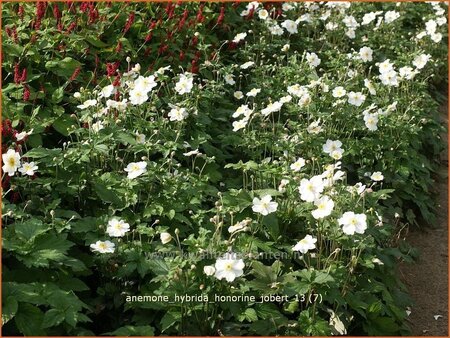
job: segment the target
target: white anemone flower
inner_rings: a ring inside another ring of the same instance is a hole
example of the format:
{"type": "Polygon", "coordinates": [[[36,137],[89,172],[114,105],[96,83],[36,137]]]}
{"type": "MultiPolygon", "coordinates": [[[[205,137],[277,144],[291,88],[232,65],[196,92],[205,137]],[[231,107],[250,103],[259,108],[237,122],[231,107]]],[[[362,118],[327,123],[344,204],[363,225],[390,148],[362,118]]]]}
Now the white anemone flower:
{"type": "Polygon", "coordinates": [[[145,161],[141,161],[139,162],[135,162],[129,163],[125,169],[124,170],[128,173],[128,177],[129,179],[133,179],[143,174],[147,171],[146,166],[147,168],[147,164],[145,161]]]}
{"type": "Polygon", "coordinates": [[[92,106],[95,106],[97,104],[97,100],[93,99],[89,99],[91,100],[87,100],[82,104],[77,106],[77,108],[82,109],[86,109],[92,106]]]}
{"type": "Polygon", "coordinates": [[[234,253],[227,253],[222,257],[217,259],[215,265],[215,277],[220,280],[224,279],[229,282],[234,282],[235,278],[239,277],[243,275],[243,271],[245,264],[242,259],[237,259],[237,255],[234,253]]]}
{"type": "Polygon", "coordinates": [[[366,220],[367,218],[365,214],[356,214],[353,212],[345,212],[342,217],[338,219],[338,222],[342,227],[343,232],[348,235],[352,235],[356,233],[363,234],[367,228],[367,224],[366,220]]]}
{"type": "Polygon", "coordinates": [[[257,213],[259,213],[265,216],[276,211],[278,206],[277,202],[272,201],[272,197],[269,195],[265,195],[260,199],[256,197],[253,199],[253,203],[252,210],[257,213]]]}
{"type": "Polygon", "coordinates": [[[322,196],[322,197],[314,201],[314,205],[318,208],[312,211],[312,216],[316,219],[321,219],[326,217],[330,215],[333,210],[334,206],[334,203],[332,199],[327,196],[322,196]]]}
{"type": "Polygon", "coordinates": [[[323,180],[321,176],[318,175],[313,177],[309,180],[307,179],[303,179],[300,181],[300,185],[298,189],[299,189],[300,197],[303,201],[310,202],[312,202],[319,198],[324,189],[324,184],[323,180]]]}
{"type": "Polygon", "coordinates": [[[313,237],[310,235],[306,235],[303,239],[298,242],[292,249],[294,251],[298,251],[302,253],[303,254],[307,253],[310,250],[314,250],[316,247],[315,243],[317,242],[317,239],[313,237]]]}
{"type": "Polygon", "coordinates": [[[290,165],[290,169],[294,171],[295,172],[297,172],[301,170],[301,168],[303,168],[306,162],[305,159],[304,159],[300,157],[295,162],[290,165]]]}
{"type": "Polygon", "coordinates": [[[20,168],[17,170],[23,175],[33,176],[34,175],[36,170],[38,170],[38,166],[34,163],[36,162],[24,162],[20,168]]]}
{"type": "Polygon", "coordinates": [[[114,237],[121,237],[125,235],[130,229],[130,227],[128,223],[121,219],[113,218],[108,222],[108,226],[106,230],[109,236],[114,237]]]}
{"type": "Polygon", "coordinates": [[[381,172],[377,171],[378,172],[374,172],[370,177],[373,181],[382,181],[384,178],[383,174],[381,172]]]}
{"type": "Polygon", "coordinates": [[[19,153],[12,149],[9,149],[6,153],[2,155],[2,159],[4,164],[2,168],[2,169],[4,173],[8,173],[8,176],[14,176],[15,172],[16,172],[20,165],[20,159],[21,157],[19,153]]]}
{"type": "Polygon", "coordinates": [[[106,240],[108,241],[97,241],[97,242],[90,245],[90,247],[93,251],[101,253],[114,253],[115,249],[115,244],[110,241],[106,240]]]}
{"type": "Polygon", "coordinates": [[[298,25],[295,21],[289,20],[285,20],[282,24],[281,22],[281,26],[286,29],[286,31],[292,34],[298,33],[298,25]]]}
{"type": "Polygon", "coordinates": [[[171,109],[171,110],[168,114],[170,122],[171,121],[182,121],[187,118],[188,114],[187,110],[184,108],[178,107],[176,106],[171,109]]]}
{"type": "Polygon", "coordinates": [[[178,94],[182,95],[188,93],[190,93],[193,87],[193,76],[190,74],[181,74],[179,80],[176,84],[175,86],[175,90],[178,94]]]}

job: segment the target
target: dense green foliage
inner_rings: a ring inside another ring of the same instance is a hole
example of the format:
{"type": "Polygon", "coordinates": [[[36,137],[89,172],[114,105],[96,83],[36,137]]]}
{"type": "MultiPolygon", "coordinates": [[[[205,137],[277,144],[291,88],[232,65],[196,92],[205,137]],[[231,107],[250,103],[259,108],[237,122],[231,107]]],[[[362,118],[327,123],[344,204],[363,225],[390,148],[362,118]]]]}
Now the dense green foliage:
{"type": "Polygon", "coordinates": [[[414,251],[405,243],[394,239],[399,228],[423,219],[433,225],[434,220],[431,190],[442,143],[438,136],[441,132],[435,90],[447,81],[447,23],[425,24],[447,16],[444,4],[411,3],[297,4],[263,4],[270,18],[265,18],[262,4],[233,3],[6,3],[3,7],[2,151],[19,153],[21,163],[33,163],[38,168],[27,170],[3,160],[3,333],[7,335],[312,335],[351,334],[388,335],[407,334],[406,311],[411,302],[394,271],[399,260],[411,261],[414,251]],[[220,257],[227,252],[239,253],[246,266],[231,282],[218,277],[220,257]],[[302,184],[315,177],[321,181],[314,187],[334,202],[326,216],[317,216],[319,192],[310,201],[302,184]],[[286,296],[288,300],[261,302],[213,302],[215,296],[286,296]],[[363,215],[365,228],[352,234],[345,230],[345,212],[363,215]],[[168,296],[172,302],[129,302],[126,297],[142,295],[168,296]],[[292,247],[311,234],[317,242],[300,256],[292,247]],[[175,295],[202,295],[209,295],[210,302],[175,302],[175,295]],[[112,235],[111,223],[116,218],[131,226],[125,234],[112,235]],[[380,79],[380,63],[388,67],[394,65],[398,79],[380,79]],[[150,81],[147,99],[137,102],[142,94],[138,74],[150,81]],[[249,117],[237,128],[238,108],[246,103],[249,117]],[[326,153],[325,143],[338,139],[343,149],[326,153]],[[113,241],[114,253],[104,253],[96,241],[113,241]],[[382,20],[361,24],[369,11],[382,20]],[[350,91],[364,96],[360,103],[351,103],[350,91]],[[271,196],[276,206],[258,204],[266,196],[271,196]],[[296,19],[296,32],[290,32],[285,23],[296,19]],[[282,101],[281,107],[266,114],[264,109],[282,101]],[[362,47],[371,47],[370,57],[361,56],[362,47]],[[347,95],[334,94],[336,87],[344,87],[347,95]],[[300,158],[305,161],[297,171],[292,165],[300,158]],[[121,107],[116,103],[125,98],[132,102],[121,107]],[[273,34],[276,21],[282,34],[273,34]],[[271,209],[266,215],[258,207],[271,209]],[[214,264],[216,272],[207,273],[214,264]]]}

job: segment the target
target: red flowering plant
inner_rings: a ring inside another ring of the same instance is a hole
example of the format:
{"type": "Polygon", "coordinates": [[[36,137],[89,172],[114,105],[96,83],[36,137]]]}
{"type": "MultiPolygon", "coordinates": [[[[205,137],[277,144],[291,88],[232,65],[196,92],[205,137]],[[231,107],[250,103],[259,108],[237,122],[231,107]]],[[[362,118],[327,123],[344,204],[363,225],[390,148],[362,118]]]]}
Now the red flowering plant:
{"type": "Polygon", "coordinates": [[[213,57],[215,49],[219,48],[217,35],[224,39],[238,16],[233,7],[218,3],[209,5],[206,12],[202,3],[155,3],[149,4],[78,2],[67,2],[61,3],[6,3],[3,12],[3,67],[6,74],[13,74],[13,82],[8,75],[3,80],[4,104],[9,108],[4,110],[4,117],[12,119],[14,126],[20,119],[26,124],[37,124],[29,141],[32,146],[41,145],[43,137],[50,137],[55,132],[66,136],[66,127],[71,124],[70,109],[65,98],[85,84],[94,85],[105,76],[115,76],[118,65],[126,66],[126,58],[130,57],[134,60],[138,60],[144,70],[155,70],[164,64],[171,64],[175,69],[179,66],[188,71],[195,73],[199,71],[199,65],[204,61],[213,57]],[[47,102],[41,109],[41,114],[30,114],[32,109],[43,102],[47,102]]]}
{"type": "Polygon", "coordinates": [[[444,68],[444,48],[439,43],[445,35],[445,10],[440,4],[300,3],[75,2],[6,3],[3,7],[3,116],[2,127],[3,209],[3,333],[10,335],[258,335],[407,334],[406,310],[410,302],[394,272],[398,259],[412,260],[408,244],[392,240],[399,226],[413,214],[398,206],[414,200],[424,205],[422,213],[432,214],[424,201],[441,143],[428,137],[442,130],[432,114],[437,104],[427,91],[432,73],[444,68]],[[422,173],[420,184],[410,184],[409,174],[417,180],[422,173]],[[404,41],[402,34],[411,31],[412,39],[404,41]],[[413,102],[408,95],[417,93],[413,102]]]}

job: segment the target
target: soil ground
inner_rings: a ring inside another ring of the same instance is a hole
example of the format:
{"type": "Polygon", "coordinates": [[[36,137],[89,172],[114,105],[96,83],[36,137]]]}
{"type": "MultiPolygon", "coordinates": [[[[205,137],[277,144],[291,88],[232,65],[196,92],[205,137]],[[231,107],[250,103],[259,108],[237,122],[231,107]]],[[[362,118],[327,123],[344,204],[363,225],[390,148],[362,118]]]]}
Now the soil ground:
{"type": "MultiPolygon", "coordinates": [[[[442,177],[437,180],[436,184],[438,215],[438,227],[432,228],[426,226],[419,229],[411,229],[405,238],[411,245],[419,250],[420,256],[416,264],[400,264],[400,275],[415,303],[411,310],[409,320],[413,336],[449,336],[448,325],[449,321],[448,314],[448,179],[447,175],[448,169],[448,155],[446,151],[441,157],[442,165],[442,177]]],[[[447,103],[441,107],[443,123],[448,123],[447,103]]],[[[447,133],[442,138],[447,141],[447,133]]]]}

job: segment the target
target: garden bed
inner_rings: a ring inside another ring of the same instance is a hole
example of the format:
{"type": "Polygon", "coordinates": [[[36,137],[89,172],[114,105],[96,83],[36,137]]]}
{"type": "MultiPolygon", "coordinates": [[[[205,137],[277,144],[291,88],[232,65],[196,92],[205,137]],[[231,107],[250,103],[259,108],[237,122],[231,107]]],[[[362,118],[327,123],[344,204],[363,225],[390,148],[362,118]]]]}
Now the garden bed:
{"type": "MultiPolygon", "coordinates": [[[[411,332],[409,312],[414,303],[396,273],[400,262],[414,262],[416,250],[402,238],[403,228],[438,224],[433,191],[445,143],[438,135],[447,132],[439,112],[439,101],[430,93],[447,83],[447,3],[349,3],[345,2],[301,3],[204,3],[40,2],[36,3],[5,3],[2,9],[3,40],[2,47],[2,141],[3,333],[7,335],[116,335],[120,336],[185,335],[405,335],[411,332]]],[[[417,304],[417,288],[409,288],[417,304]]]]}

